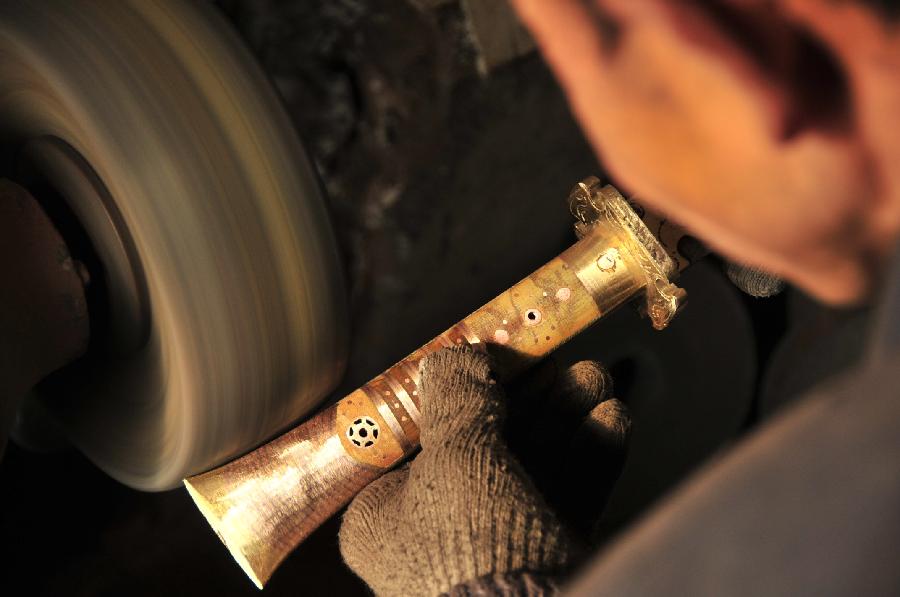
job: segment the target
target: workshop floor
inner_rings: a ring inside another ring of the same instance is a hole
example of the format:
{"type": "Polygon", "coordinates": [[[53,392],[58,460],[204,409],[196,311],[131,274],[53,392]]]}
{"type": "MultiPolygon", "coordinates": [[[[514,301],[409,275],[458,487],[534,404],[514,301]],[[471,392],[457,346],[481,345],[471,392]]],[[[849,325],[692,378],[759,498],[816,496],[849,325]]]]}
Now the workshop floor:
{"type": "MultiPolygon", "coordinates": [[[[344,388],[350,390],[562,250],[572,240],[571,221],[564,201],[570,187],[584,176],[603,174],[572,119],[559,89],[538,56],[531,52],[496,65],[486,75],[478,74],[479,54],[468,32],[473,28],[457,2],[414,0],[220,0],[217,4],[245,38],[278,87],[323,176],[345,258],[352,301],[353,348],[344,388]]],[[[103,475],[77,453],[36,455],[11,446],[0,468],[0,532],[7,554],[2,560],[4,595],[257,595],[181,489],[157,495],[129,490],[103,475]]],[[[607,517],[610,533],[628,521],[745,424],[757,374],[752,314],[712,264],[692,271],[684,281],[693,300],[683,319],[658,336],[631,311],[623,311],[567,349],[563,359],[600,357],[612,363],[638,419],[634,450],[607,517]],[[702,427],[691,416],[703,412],[702,427]]],[[[330,522],[289,558],[266,588],[266,595],[366,595],[366,588],[342,565],[337,549],[337,521],[330,522]]]]}

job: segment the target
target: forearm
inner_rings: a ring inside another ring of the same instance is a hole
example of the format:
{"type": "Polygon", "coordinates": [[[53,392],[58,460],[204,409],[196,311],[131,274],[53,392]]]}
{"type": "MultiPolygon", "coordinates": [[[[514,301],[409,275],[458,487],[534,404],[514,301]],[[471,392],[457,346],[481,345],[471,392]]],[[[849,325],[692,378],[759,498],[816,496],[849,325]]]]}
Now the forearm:
{"type": "Polygon", "coordinates": [[[896,594],[900,584],[895,555],[900,551],[900,518],[896,505],[900,499],[900,478],[896,473],[900,450],[900,403],[895,399],[899,354],[876,367],[851,375],[811,395],[704,470],[612,546],[566,594],[571,595],[687,595],[896,594]]]}

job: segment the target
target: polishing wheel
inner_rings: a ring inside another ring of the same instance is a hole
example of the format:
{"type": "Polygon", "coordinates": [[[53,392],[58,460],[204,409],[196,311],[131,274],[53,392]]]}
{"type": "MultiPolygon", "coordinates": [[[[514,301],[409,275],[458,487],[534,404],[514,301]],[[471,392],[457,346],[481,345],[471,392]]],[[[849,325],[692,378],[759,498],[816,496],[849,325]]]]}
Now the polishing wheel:
{"type": "Polygon", "coordinates": [[[87,356],[40,384],[30,397],[57,420],[73,443],[110,475],[135,488],[159,491],[252,448],[313,409],[341,377],[346,354],[345,296],[335,243],[317,178],[276,94],[237,37],[213,10],[199,3],[169,0],[8,0],[0,4],[0,174],[27,187],[49,210],[69,243],[80,246],[90,271],[91,341],[87,356]]]}

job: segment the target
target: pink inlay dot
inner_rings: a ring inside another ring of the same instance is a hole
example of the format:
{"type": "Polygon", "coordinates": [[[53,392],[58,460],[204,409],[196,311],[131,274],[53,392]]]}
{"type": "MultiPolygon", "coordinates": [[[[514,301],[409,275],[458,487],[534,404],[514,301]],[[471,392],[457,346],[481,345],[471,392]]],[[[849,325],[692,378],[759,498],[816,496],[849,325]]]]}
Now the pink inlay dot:
{"type": "Polygon", "coordinates": [[[562,287],[557,291],[556,296],[558,300],[563,302],[568,301],[571,297],[571,290],[566,287],[562,287]]]}
{"type": "Polygon", "coordinates": [[[497,329],[494,334],[495,341],[499,344],[504,344],[508,343],[509,339],[509,334],[507,330],[503,329],[497,329]]]}

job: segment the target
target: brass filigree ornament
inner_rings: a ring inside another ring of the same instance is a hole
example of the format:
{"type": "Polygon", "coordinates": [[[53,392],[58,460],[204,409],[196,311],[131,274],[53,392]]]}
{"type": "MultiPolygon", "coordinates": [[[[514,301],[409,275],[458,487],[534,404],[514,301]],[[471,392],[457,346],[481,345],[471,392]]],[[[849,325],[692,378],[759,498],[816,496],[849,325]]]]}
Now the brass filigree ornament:
{"type": "MultiPolygon", "coordinates": [[[[569,200],[570,211],[576,219],[575,227],[576,237],[581,238],[593,233],[602,222],[610,222],[627,232],[634,241],[628,245],[647,275],[646,302],[643,312],[650,318],[654,328],[660,330],[665,328],[685,302],[686,292],[668,280],[678,273],[677,262],[670,257],[670,253],[639,216],[628,201],[611,185],[602,186],[597,177],[588,177],[576,185],[570,193],[569,200]]],[[[599,261],[597,265],[604,269],[599,261]]]]}

